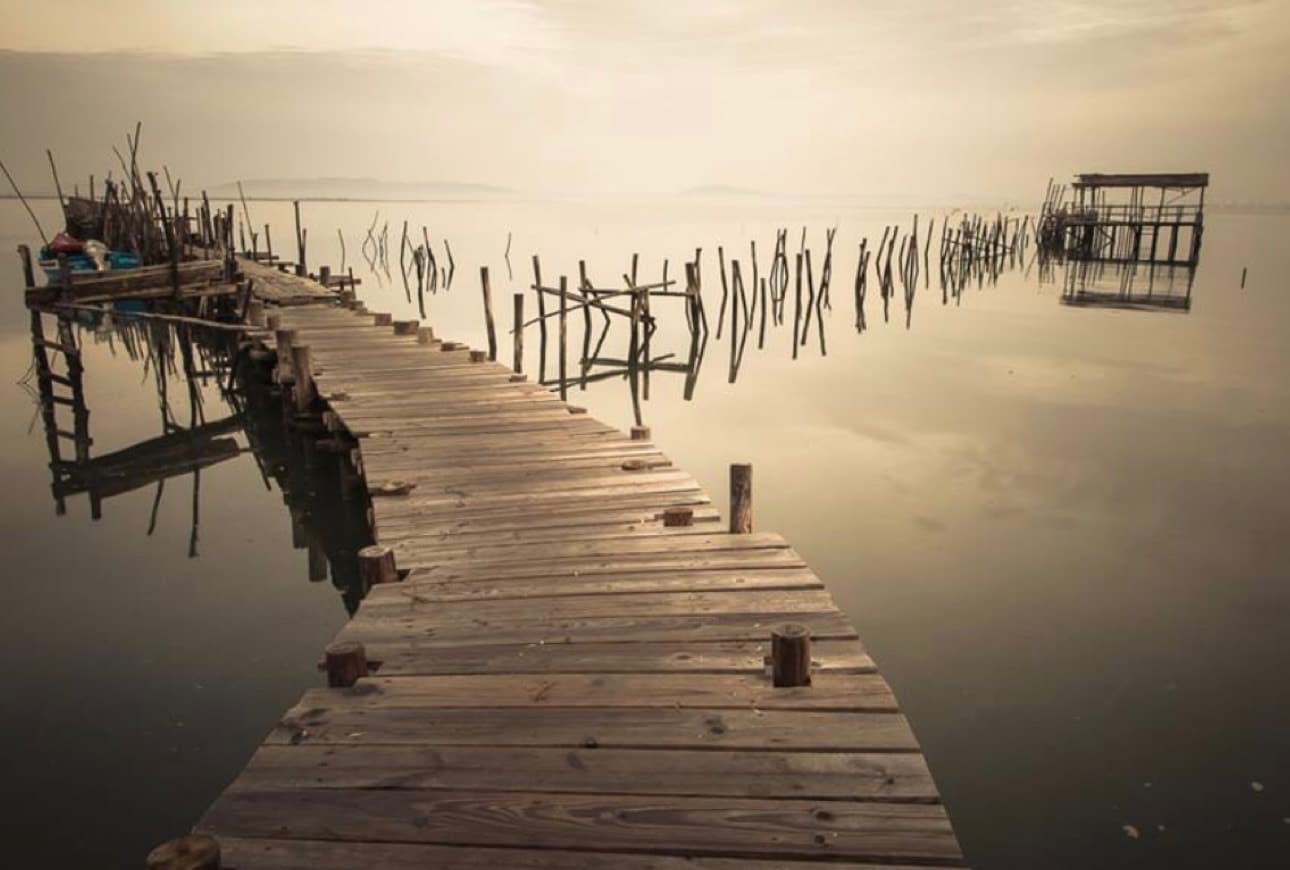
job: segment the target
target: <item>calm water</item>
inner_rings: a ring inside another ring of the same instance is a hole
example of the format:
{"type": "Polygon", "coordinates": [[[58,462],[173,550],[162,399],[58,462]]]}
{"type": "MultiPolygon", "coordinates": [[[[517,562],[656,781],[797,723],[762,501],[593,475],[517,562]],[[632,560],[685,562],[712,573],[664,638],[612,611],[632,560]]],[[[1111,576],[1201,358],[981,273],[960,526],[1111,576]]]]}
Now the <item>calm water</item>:
{"type": "MultiPolygon", "coordinates": [[[[641,280],[657,280],[666,256],[673,277],[701,245],[709,316],[718,308],[717,244],[748,269],[748,240],[755,238],[764,275],[777,226],[790,226],[791,252],[805,223],[818,271],[826,226],[838,225],[826,357],[814,337],[792,361],[789,327],[770,329],[764,351],[749,342],[736,384],[727,384],[728,338],[710,344],[693,402],[682,399],[683,375],[655,373],[644,416],[661,446],[720,497],[730,461],[754,462],[756,527],[783,532],[805,556],[858,626],[917,730],[974,867],[1283,867],[1290,861],[1289,592],[1290,464],[1290,323],[1288,218],[1211,214],[1189,314],[1061,306],[1060,289],[1019,271],[943,307],[938,286],[919,290],[908,332],[899,301],[884,325],[875,282],[869,281],[868,332],[856,335],[851,293],[858,240],[910,214],[841,206],[685,200],[624,203],[305,204],[311,263],[340,264],[339,227],[369,308],[416,316],[401,287],[377,283],[358,251],[376,209],[387,219],[396,280],[401,220],[428,225],[437,256],[447,235],[458,267],[452,289],[427,298],[438,333],[484,347],[478,266],[489,266],[500,324],[510,327],[510,294],[531,281],[530,255],[541,254],[544,278],[575,277],[582,257],[597,286],[617,286],[637,251],[641,280]],[[502,257],[511,231],[513,280],[502,257]]],[[[268,490],[251,451],[201,472],[199,556],[191,559],[192,475],[167,481],[155,531],[148,535],[155,486],[109,499],[96,523],[82,495],[55,516],[44,439],[30,394],[18,384],[3,390],[5,444],[0,512],[12,586],[0,633],[11,672],[0,753],[13,796],[4,823],[26,866],[137,865],[149,846],[186,828],[237,771],[282,710],[318,679],[313,662],[346,615],[336,583],[314,581],[277,481],[268,490]]],[[[87,384],[95,455],[161,434],[157,389],[141,364],[86,337],[87,384]]],[[[0,318],[0,359],[15,384],[31,363],[26,313],[14,293],[0,318]]],[[[632,422],[627,385],[610,379],[570,398],[623,428],[632,422]]],[[[689,338],[676,300],[656,300],[656,353],[684,353],[689,338]]],[[[279,252],[292,234],[289,203],[251,203],[253,220],[272,223],[279,252]]],[[[17,203],[0,202],[0,242],[8,251],[30,234],[17,203]]],[[[208,419],[229,413],[212,384],[204,402],[208,419]]],[[[187,423],[187,391],[172,383],[177,416],[187,423]]],[[[623,355],[622,326],[607,341],[607,355],[623,355]]],[[[527,369],[537,366],[536,332],[529,331],[527,369]]]]}

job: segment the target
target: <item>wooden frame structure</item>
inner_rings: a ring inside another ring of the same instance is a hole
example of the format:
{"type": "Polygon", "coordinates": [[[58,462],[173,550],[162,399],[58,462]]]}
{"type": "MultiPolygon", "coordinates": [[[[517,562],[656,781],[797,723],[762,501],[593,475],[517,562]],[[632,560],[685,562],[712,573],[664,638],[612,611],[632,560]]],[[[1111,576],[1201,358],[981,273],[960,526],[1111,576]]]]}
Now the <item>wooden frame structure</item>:
{"type": "Polygon", "coordinates": [[[1050,184],[1040,216],[1040,246],[1047,254],[1077,261],[1195,267],[1199,261],[1204,225],[1204,199],[1209,180],[1209,173],[1122,174],[1087,173],[1078,175],[1069,187],[1050,184]]]}

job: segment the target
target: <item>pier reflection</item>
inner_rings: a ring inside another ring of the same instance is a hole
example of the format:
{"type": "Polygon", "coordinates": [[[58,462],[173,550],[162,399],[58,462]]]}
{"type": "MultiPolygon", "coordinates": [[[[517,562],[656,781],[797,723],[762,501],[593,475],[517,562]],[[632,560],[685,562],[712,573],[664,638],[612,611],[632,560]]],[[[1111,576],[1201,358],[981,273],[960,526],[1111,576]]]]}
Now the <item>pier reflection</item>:
{"type": "Polygon", "coordinates": [[[168,490],[186,479],[189,485],[183,507],[190,517],[187,557],[199,558],[202,473],[246,454],[255,462],[266,488],[280,491],[291,518],[292,546],[307,551],[308,581],[333,583],[351,614],[367,592],[359,578],[356,550],[372,542],[366,492],[359,484],[346,454],[316,422],[295,420],[285,408],[279,388],[264,382],[241,331],[168,321],[151,313],[117,311],[54,313],[30,310],[32,365],[28,381],[48,451],[52,497],[57,515],[67,514],[69,500],[84,494],[93,520],[102,519],[106,500],[148,487],[154,488],[145,534],[152,537],[168,490]],[[120,448],[97,454],[91,426],[92,410],[86,387],[86,372],[99,354],[124,357],[139,367],[144,385],[155,394],[158,434],[120,448]]]}

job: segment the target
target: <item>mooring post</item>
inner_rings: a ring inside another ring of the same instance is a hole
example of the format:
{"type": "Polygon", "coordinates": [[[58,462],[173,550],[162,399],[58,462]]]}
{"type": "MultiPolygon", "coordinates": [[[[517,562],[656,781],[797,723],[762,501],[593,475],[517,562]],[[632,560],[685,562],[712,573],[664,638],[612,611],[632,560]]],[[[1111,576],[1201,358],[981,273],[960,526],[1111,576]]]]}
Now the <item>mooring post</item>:
{"type": "Polygon", "coordinates": [[[518,373],[523,373],[523,334],[524,312],[524,293],[514,293],[513,298],[513,372],[518,373]]]}
{"type": "Polygon", "coordinates": [[[331,270],[329,265],[322,265],[319,267],[318,278],[318,283],[326,288],[330,286],[331,276],[331,270]]]}
{"type": "Polygon", "coordinates": [[[483,350],[473,349],[469,351],[469,360],[473,363],[482,363],[488,359],[488,353],[483,350]]]}
{"type": "Polygon", "coordinates": [[[370,545],[359,550],[358,554],[359,570],[360,577],[363,582],[363,588],[368,588],[377,584],[398,582],[399,578],[394,550],[390,546],[376,545],[370,545]]]}
{"type": "Polygon", "coordinates": [[[388,313],[372,313],[373,323],[376,326],[388,326],[392,325],[392,314],[388,313]]]}
{"type": "Polygon", "coordinates": [[[752,465],[745,463],[735,463],[730,465],[730,534],[746,534],[752,532],[752,465]]]}
{"type": "Polygon", "coordinates": [[[417,334],[420,324],[420,320],[395,320],[392,325],[394,335],[408,336],[417,334]]]}
{"type": "Polygon", "coordinates": [[[692,525],[693,521],[693,509],[688,507],[679,507],[666,508],[663,513],[663,523],[665,527],[687,527],[692,525]]]}
{"type": "Polygon", "coordinates": [[[638,441],[645,440],[649,440],[651,436],[651,430],[649,426],[641,425],[632,425],[630,432],[631,440],[638,441]]]}
{"type": "Polygon", "coordinates": [[[418,342],[422,344],[431,344],[434,340],[434,335],[433,328],[429,326],[420,326],[417,330],[417,334],[418,342]]]}
{"type": "Polygon", "coordinates": [[[166,842],[154,848],[146,858],[145,870],[221,870],[221,855],[219,845],[215,838],[204,834],[189,834],[166,842]]]}
{"type": "Polygon", "coordinates": [[[300,413],[307,413],[310,409],[315,395],[315,391],[312,374],[311,351],[309,345],[292,345],[292,361],[294,373],[294,389],[296,410],[300,413]]]}
{"type": "Polygon", "coordinates": [[[34,289],[35,285],[35,281],[30,249],[28,245],[23,244],[18,246],[18,250],[22,263],[24,282],[25,289],[34,289]]]}
{"type": "Polygon", "coordinates": [[[325,665],[329,688],[348,688],[353,686],[358,679],[368,675],[368,666],[364,644],[347,640],[330,644],[325,649],[325,665]]]}
{"type": "Polygon", "coordinates": [[[772,675],[773,685],[777,687],[809,686],[811,682],[810,634],[806,626],[799,624],[786,624],[772,630],[771,647],[772,675]]]}

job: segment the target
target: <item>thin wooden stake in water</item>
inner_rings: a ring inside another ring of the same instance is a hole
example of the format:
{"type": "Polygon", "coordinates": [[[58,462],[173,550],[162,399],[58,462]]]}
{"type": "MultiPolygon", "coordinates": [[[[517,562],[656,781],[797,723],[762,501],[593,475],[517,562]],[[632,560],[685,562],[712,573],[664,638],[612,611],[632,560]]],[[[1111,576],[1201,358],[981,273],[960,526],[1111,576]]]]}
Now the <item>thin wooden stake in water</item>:
{"type": "Polygon", "coordinates": [[[567,400],[567,280],[566,276],[561,276],[559,288],[559,360],[558,364],[559,390],[561,400],[567,400]]]}
{"type": "Polygon", "coordinates": [[[297,242],[297,252],[296,275],[304,277],[307,273],[305,247],[305,238],[301,227],[300,206],[298,199],[293,204],[296,236],[297,242]]]}
{"type": "Polygon", "coordinates": [[[491,303],[491,294],[488,268],[485,266],[480,269],[483,300],[488,346],[488,357],[490,361],[495,361],[497,357],[497,343],[494,318],[491,303]]]}
{"type": "Polygon", "coordinates": [[[539,259],[538,255],[534,254],[532,260],[534,275],[534,287],[536,294],[538,313],[539,341],[539,363],[538,376],[539,382],[544,382],[546,378],[547,337],[546,314],[539,259]]]}
{"type": "Polygon", "coordinates": [[[513,298],[513,371],[520,375],[523,371],[523,334],[524,312],[524,293],[514,293],[513,298]]]}

